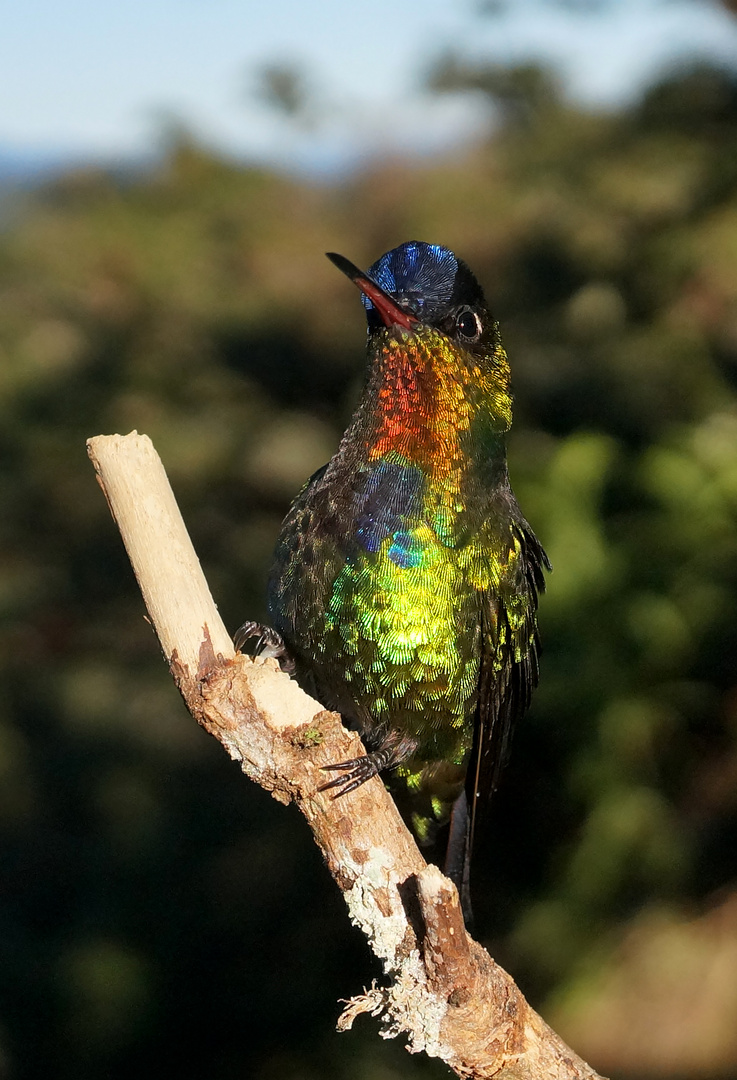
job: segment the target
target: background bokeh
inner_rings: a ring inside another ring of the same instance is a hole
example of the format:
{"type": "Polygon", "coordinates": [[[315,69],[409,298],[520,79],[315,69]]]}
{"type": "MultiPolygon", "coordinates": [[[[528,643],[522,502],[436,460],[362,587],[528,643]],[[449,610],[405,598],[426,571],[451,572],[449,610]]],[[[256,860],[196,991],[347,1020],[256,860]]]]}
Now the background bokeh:
{"type": "MultiPolygon", "coordinates": [[[[561,78],[536,64],[500,65],[456,50],[427,66],[427,95],[473,94],[485,136],[427,157],[386,156],[320,180],[243,162],[205,148],[183,125],[168,125],[161,152],[143,167],[66,169],[35,183],[7,184],[0,199],[0,994],[0,1078],[182,1076],[374,1080],[447,1075],[447,1070],[378,1039],[372,1020],[341,1036],[333,1032],[339,999],[358,992],[380,973],[354,930],[299,816],[254,787],[185,713],[163,664],[120,543],[86,457],[87,436],[137,429],[151,435],[169,475],[227,626],[264,617],[264,581],[281,516],[306,476],[329,457],[357,399],[362,377],[363,314],[356,294],[321,254],[336,249],[363,266],[407,238],[444,242],[469,262],[491,297],[513,365],[517,413],[508,451],[515,492],[555,566],[539,613],[544,646],[540,689],[519,731],[477,875],[480,936],[549,1021],[601,1071],[623,1077],[715,1080],[737,1074],[737,67],[697,59],[656,75],[631,101],[607,109],[570,101],[561,78]]],[[[299,72],[276,64],[263,73],[262,88],[277,124],[312,125],[299,72]]]]}

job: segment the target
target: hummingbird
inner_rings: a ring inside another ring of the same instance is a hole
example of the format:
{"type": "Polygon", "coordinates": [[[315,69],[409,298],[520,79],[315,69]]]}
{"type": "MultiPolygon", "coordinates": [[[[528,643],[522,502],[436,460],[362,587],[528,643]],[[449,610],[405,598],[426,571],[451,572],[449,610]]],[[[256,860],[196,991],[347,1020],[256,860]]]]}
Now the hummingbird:
{"type": "Polygon", "coordinates": [[[314,695],[364,736],[366,755],[325,767],[335,774],[322,788],[344,798],[373,775],[388,773],[406,805],[419,840],[430,841],[441,822],[451,820],[445,865],[469,912],[469,869],[477,825],[507,758],[512,727],[527,708],[538,679],[539,641],[536,612],[549,559],[519,508],[508,478],[505,438],[513,420],[510,369],[498,327],[477,280],[467,265],[444,246],[411,240],[386,253],[364,273],[340,254],[326,256],[360,289],[367,320],[367,371],[361,399],[335,455],[304,484],[281,526],[268,585],[269,628],[246,622],[237,635],[238,646],[257,635],[259,651],[273,655],[314,695]]]}

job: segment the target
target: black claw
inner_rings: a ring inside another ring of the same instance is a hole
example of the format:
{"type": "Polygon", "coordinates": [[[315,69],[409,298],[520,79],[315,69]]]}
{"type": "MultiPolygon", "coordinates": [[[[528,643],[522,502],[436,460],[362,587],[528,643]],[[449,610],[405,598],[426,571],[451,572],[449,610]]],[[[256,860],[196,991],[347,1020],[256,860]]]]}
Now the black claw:
{"type": "Polygon", "coordinates": [[[322,769],[326,771],[333,771],[351,769],[358,767],[370,760],[370,755],[365,755],[358,758],[349,760],[341,763],[336,763],[322,766],[322,769]]]}
{"type": "Polygon", "coordinates": [[[234,644],[237,651],[240,652],[244,644],[253,637],[260,636],[262,632],[263,628],[259,623],[248,621],[241,625],[234,635],[234,644]]]}
{"type": "Polygon", "coordinates": [[[344,774],[319,787],[318,791],[322,792],[337,788],[336,794],[331,797],[336,799],[355,790],[372,777],[378,775],[380,768],[375,758],[371,754],[340,763],[328,765],[321,767],[327,771],[343,770],[344,774]]]}
{"type": "Polygon", "coordinates": [[[244,644],[253,638],[258,638],[254,650],[254,656],[266,655],[277,659],[280,665],[281,670],[291,675],[295,670],[295,664],[287,649],[282,637],[277,631],[270,627],[251,621],[246,621],[236,632],[234,636],[234,643],[237,651],[242,652],[244,644]]]}
{"type": "MultiPolygon", "coordinates": [[[[359,777],[346,784],[332,796],[333,801],[355,790],[364,783],[367,777],[359,777]]],[[[339,783],[343,783],[348,778],[344,777],[339,781],[335,781],[320,788],[320,791],[328,790],[339,783]]]]}

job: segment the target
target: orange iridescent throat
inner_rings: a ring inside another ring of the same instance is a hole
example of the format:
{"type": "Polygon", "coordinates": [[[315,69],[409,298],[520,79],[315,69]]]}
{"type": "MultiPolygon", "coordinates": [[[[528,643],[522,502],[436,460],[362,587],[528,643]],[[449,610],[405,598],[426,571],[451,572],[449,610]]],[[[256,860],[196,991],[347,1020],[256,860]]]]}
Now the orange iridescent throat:
{"type": "Polygon", "coordinates": [[[368,447],[370,460],[395,456],[418,464],[437,474],[446,474],[457,469],[468,446],[468,436],[474,419],[484,417],[497,431],[507,431],[511,423],[511,396],[509,391],[506,358],[501,347],[496,358],[498,370],[490,364],[486,371],[467,354],[461,356],[451,341],[441,332],[425,329],[424,333],[402,334],[403,340],[391,339],[382,344],[375,368],[379,380],[377,387],[377,427],[368,447]]]}

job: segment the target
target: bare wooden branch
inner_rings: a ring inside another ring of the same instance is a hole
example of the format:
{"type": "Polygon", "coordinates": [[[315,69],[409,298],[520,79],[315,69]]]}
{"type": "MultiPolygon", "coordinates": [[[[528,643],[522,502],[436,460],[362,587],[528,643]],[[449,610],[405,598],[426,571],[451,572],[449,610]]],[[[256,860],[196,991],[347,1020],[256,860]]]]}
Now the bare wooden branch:
{"type": "Polygon", "coordinates": [[[118,525],[147,608],[167,660],[176,652],[182,662],[193,671],[197,670],[202,642],[209,639],[215,656],[231,659],[235,654],[233,644],[217,611],[160,459],[148,437],[133,432],[127,436],[101,436],[87,441],[88,451],[112,514],[118,525]]]}
{"type": "Polygon", "coordinates": [[[325,777],[322,766],[364,753],[359,738],[344,729],[337,714],[327,712],[279,670],[276,660],[255,660],[236,654],[213,602],[160,461],[148,438],[134,433],[128,436],[100,436],[88,441],[88,451],[129,554],[149,612],[171,670],[193,716],[240,762],[245,773],[283,802],[295,801],[308,821],[330,871],[344,895],[352,921],[362,929],[390,979],[387,986],[370,990],[348,1002],[338,1025],[345,1030],[362,1011],[382,1018],[384,1036],[405,1034],[410,1052],[424,1051],[443,1060],[462,1078],[509,1080],[597,1080],[597,1074],[575,1055],[529,1006],[513,981],[466,932],[455,887],[436,867],[426,864],[381,781],[375,777],[345,798],[335,799],[317,790],[325,777]]]}

